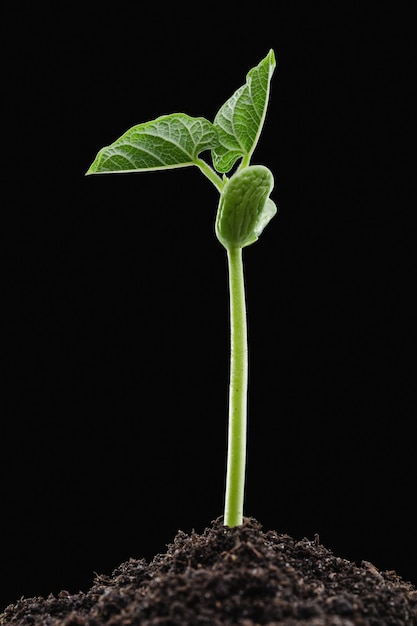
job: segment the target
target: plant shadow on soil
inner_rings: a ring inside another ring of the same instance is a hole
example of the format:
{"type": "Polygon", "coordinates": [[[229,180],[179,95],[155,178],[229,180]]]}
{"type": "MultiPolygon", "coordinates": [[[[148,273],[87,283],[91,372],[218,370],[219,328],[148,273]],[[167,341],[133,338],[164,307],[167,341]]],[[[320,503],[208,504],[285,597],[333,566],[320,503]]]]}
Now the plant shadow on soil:
{"type": "Polygon", "coordinates": [[[319,538],[297,540],[285,534],[264,530],[256,518],[245,518],[241,526],[228,528],[223,525],[223,517],[218,517],[201,534],[179,531],[165,553],[156,555],[151,562],[132,558],[115,569],[111,575],[97,575],[89,591],[72,594],[64,590],[56,596],[24,598],[6,608],[0,616],[1,626],[202,626],[411,626],[417,623],[417,592],[414,586],[397,575],[395,571],[379,571],[371,562],[363,561],[360,566],[334,554],[320,543],[319,538]]]}

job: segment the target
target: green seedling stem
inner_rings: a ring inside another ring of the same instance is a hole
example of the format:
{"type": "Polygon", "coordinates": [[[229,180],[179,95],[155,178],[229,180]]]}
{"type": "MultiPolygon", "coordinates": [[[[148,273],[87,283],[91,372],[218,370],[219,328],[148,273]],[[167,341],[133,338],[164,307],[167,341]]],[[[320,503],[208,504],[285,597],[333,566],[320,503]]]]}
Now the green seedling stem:
{"type": "Polygon", "coordinates": [[[246,303],[242,251],[241,247],[227,249],[229,276],[230,316],[230,377],[229,400],[228,443],[224,519],[225,525],[231,527],[242,524],[245,480],[247,425],[248,354],[246,303]]]}

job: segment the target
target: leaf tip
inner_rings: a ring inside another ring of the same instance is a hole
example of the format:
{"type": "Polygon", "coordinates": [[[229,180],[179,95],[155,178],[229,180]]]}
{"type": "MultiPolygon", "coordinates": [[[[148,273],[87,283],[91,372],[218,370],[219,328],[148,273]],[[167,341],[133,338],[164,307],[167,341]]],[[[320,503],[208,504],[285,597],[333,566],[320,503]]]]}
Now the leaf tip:
{"type": "Polygon", "coordinates": [[[100,173],[101,171],[100,165],[101,161],[101,153],[103,152],[104,148],[103,147],[97,154],[95,158],[91,164],[90,165],[88,169],[85,173],[85,176],[94,175],[92,174],[100,173]]]}

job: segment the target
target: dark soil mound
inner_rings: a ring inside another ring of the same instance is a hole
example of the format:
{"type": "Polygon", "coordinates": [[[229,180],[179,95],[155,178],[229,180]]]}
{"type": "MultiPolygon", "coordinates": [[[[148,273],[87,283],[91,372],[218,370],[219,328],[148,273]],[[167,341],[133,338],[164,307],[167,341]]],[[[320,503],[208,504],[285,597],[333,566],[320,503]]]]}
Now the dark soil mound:
{"type": "Polygon", "coordinates": [[[381,572],[369,562],[363,562],[360,566],[337,556],[314,540],[297,540],[273,531],[263,532],[259,523],[252,518],[246,519],[243,525],[232,529],[224,527],[220,517],[201,535],[179,532],[165,554],[157,555],[150,564],[134,558],[120,565],[111,576],[97,576],[90,591],[72,595],[62,590],[57,597],[23,599],[8,607],[0,617],[0,624],[10,626],[260,626],[411,626],[417,624],[417,590],[393,572],[381,572]]]}

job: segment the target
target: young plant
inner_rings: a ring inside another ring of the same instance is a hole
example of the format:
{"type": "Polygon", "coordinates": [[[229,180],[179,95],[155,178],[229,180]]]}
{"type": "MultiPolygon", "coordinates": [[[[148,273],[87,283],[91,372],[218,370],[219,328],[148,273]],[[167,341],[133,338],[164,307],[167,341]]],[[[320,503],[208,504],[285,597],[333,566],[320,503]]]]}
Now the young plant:
{"type": "Polygon", "coordinates": [[[267,56],[247,74],[246,81],[221,107],[212,123],[203,117],[191,117],[183,113],[164,115],[151,121],[134,126],[113,143],[99,151],[87,174],[135,172],[197,166],[217,189],[220,195],[215,226],[216,236],[226,250],[229,270],[230,324],[231,333],[228,442],[224,524],[230,527],[242,525],[246,454],[248,364],[246,306],[242,249],[256,241],[278,209],[270,197],[274,182],[272,173],[264,165],[250,165],[251,158],[260,136],[266,115],[272,75],[276,64],[273,49],[267,56]],[[213,167],[199,156],[210,149],[213,167]],[[240,159],[240,163],[231,176],[226,176],[240,159]]]}

